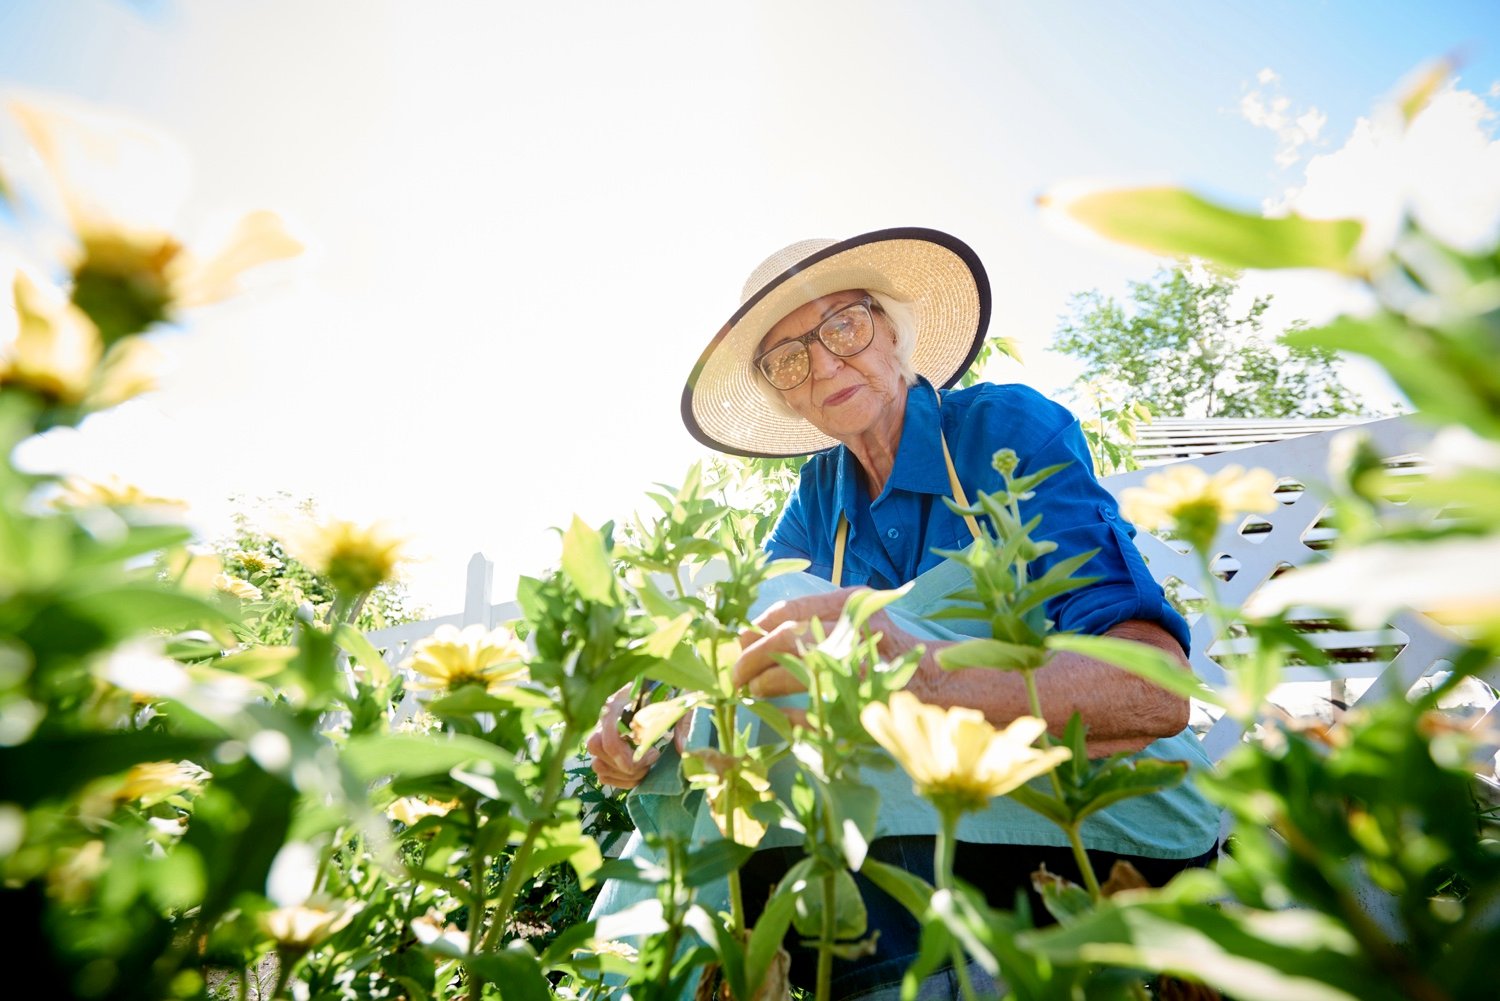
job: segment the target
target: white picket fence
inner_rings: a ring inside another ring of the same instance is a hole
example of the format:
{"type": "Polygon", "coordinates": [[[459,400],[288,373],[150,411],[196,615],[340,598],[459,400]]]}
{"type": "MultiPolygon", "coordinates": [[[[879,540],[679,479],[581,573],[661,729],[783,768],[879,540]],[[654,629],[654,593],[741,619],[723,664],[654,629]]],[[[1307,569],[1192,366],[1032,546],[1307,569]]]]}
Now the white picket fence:
{"type": "MultiPolygon", "coordinates": [[[[1146,446],[1150,462],[1187,461],[1211,473],[1231,464],[1271,469],[1278,477],[1278,510],[1225,525],[1215,540],[1213,568],[1222,602],[1237,607],[1281,570],[1319,560],[1333,532],[1324,523],[1330,445],[1338,431],[1357,422],[1392,467],[1415,474],[1422,472],[1420,454],[1431,433],[1407,416],[1374,421],[1279,422],[1158,420],[1146,446]]],[[[1407,692],[1424,677],[1443,670],[1460,639],[1437,623],[1413,611],[1396,615],[1385,628],[1374,630],[1337,629],[1317,608],[1294,609],[1291,618],[1308,624],[1310,638],[1333,662],[1332,668],[1293,666],[1286,671],[1286,684],[1271,697],[1287,701],[1293,714],[1309,712],[1309,706],[1348,704],[1393,690],[1407,692]],[[1313,686],[1329,699],[1310,698],[1306,690],[1313,686]]],[[[414,643],[444,625],[493,627],[517,619],[520,610],[514,601],[493,602],[493,564],[477,552],[470,561],[463,612],[375,631],[368,636],[392,666],[399,666],[414,643]]],[[[1185,599],[1203,595],[1206,589],[1197,558],[1153,534],[1141,532],[1137,543],[1154,576],[1185,599]]],[[[1223,684],[1226,674],[1218,659],[1235,652],[1243,641],[1216,635],[1207,616],[1192,617],[1192,668],[1209,684],[1223,684]]],[[[1215,718],[1204,705],[1194,705],[1194,721],[1210,757],[1216,761],[1242,738],[1242,728],[1228,717],[1215,718]]],[[[1147,468],[1106,478],[1103,483],[1114,494],[1141,483],[1155,469],[1147,468]]],[[[1479,696],[1476,711],[1494,713],[1493,698],[1479,696]]],[[[1500,679],[1492,675],[1485,680],[1494,686],[1500,679]]],[[[410,700],[402,715],[416,707],[410,700]]]]}

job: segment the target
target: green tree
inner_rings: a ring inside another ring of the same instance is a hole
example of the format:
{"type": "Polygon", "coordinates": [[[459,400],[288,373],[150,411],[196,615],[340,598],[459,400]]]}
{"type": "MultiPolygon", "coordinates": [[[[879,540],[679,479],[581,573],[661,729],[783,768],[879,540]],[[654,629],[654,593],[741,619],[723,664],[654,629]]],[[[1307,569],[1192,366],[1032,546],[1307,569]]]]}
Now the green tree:
{"type": "Polygon", "coordinates": [[[1342,384],[1335,368],[1336,353],[1323,347],[1286,345],[1269,339],[1262,331],[1262,317],[1272,301],[1270,296],[1256,296],[1242,312],[1234,308],[1239,276],[1177,265],[1144,282],[1131,282],[1126,304],[1093,290],[1073,296],[1053,344],[1056,350],[1083,360],[1087,366],[1081,377],[1109,388],[1118,397],[1144,403],[1159,415],[1207,417],[1330,417],[1361,412],[1359,398],[1342,384]]]}

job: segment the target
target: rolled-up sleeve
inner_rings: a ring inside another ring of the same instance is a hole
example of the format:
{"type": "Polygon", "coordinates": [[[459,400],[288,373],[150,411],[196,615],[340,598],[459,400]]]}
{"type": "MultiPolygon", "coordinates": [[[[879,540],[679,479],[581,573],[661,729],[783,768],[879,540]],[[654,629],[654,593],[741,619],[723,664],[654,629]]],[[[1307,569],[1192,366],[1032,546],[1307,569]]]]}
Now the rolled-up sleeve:
{"type": "Polygon", "coordinates": [[[1086,441],[1077,420],[1071,420],[1039,446],[1022,455],[1018,472],[1023,475],[1057,464],[1067,464],[1037,488],[1035,497],[1022,503],[1023,520],[1042,515],[1034,537],[1056,543],[1057,549],[1038,561],[1044,571],[1060,560],[1094,549],[1098,551],[1077,573],[1097,579],[1093,584],[1048,600],[1045,611],[1059,630],[1099,636],[1127,619],[1158,622],[1188,651],[1189,627],[1181,615],[1171,606],[1133,541],[1135,528],[1121,517],[1115,499],[1095,478],[1086,441]]]}

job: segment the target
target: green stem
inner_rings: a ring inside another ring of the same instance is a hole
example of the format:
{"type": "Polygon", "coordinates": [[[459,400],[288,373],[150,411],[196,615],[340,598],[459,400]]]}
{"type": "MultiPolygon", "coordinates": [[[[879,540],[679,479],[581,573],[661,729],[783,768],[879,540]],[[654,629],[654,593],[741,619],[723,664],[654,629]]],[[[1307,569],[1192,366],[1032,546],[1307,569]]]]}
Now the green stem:
{"type": "Polygon", "coordinates": [[[682,934],[681,894],[683,874],[682,844],[673,838],[666,845],[668,877],[665,884],[666,892],[658,888],[658,898],[663,904],[663,919],[667,926],[666,937],[665,959],[660,965],[656,981],[660,997],[666,997],[670,981],[673,964],[682,934]]]}
{"type": "MultiPolygon", "coordinates": [[[[831,872],[823,877],[823,906],[822,925],[818,947],[816,1001],[827,1001],[831,994],[833,947],[837,934],[836,918],[837,898],[836,874],[831,872]]],[[[809,664],[810,706],[819,709],[812,717],[818,723],[813,739],[818,743],[825,766],[835,758],[833,745],[836,739],[821,708],[824,704],[823,685],[823,672],[809,664]]],[[[832,847],[840,844],[830,789],[820,783],[820,809],[824,843],[832,847]]]]}
{"type": "Polygon", "coordinates": [[[823,911],[818,950],[816,985],[816,1001],[829,1001],[831,994],[831,986],[833,955],[832,947],[836,936],[836,917],[837,895],[835,875],[831,871],[822,878],[823,911]]]}
{"type": "MultiPolygon", "coordinates": [[[[1021,671],[1024,679],[1028,695],[1028,700],[1032,715],[1046,722],[1046,718],[1043,712],[1040,700],[1038,687],[1035,678],[1035,668],[1021,671]]],[[[1056,797],[1060,800],[1064,800],[1064,792],[1061,782],[1054,767],[1047,772],[1056,797]]],[[[1049,732],[1045,728],[1041,735],[1042,746],[1047,747],[1052,745],[1053,741],[1049,732]]]]}
{"type": "MultiPolygon", "coordinates": [[[[956,830],[963,811],[946,804],[937,804],[941,819],[942,829],[934,847],[934,874],[937,888],[953,894],[954,888],[952,869],[956,852],[956,830]]],[[[960,987],[961,995],[966,1001],[974,1001],[975,993],[969,977],[967,957],[957,942],[953,942],[950,947],[950,959],[960,987]]]]}
{"type": "MultiPolygon", "coordinates": [[[[735,794],[737,787],[740,755],[739,738],[736,727],[736,707],[731,701],[715,705],[715,720],[721,742],[727,741],[728,746],[726,751],[729,761],[724,803],[726,833],[729,840],[738,844],[735,816],[736,809],[735,794]]],[[[731,916],[731,931],[737,935],[742,935],[745,929],[746,921],[742,890],[737,869],[728,874],[731,916]]]]}
{"type": "Polygon", "coordinates": [[[272,1001],[281,997],[289,979],[291,967],[293,963],[289,958],[286,949],[278,948],[276,952],[277,964],[277,979],[271,995],[272,1001]]]}
{"type": "Polygon", "coordinates": [[[1079,868],[1092,901],[1097,904],[1102,898],[1102,890],[1081,839],[1079,824],[1075,822],[1065,828],[1076,863],[1079,868]]]}
{"type": "MultiPolygon", "coordinates": [[[[1065,827],[1074,856],[1092,900],[1097,903],[1102,896],[1099,882],[1081,840],[1078,824],[1074,823],[1065,827]]],[[[1034,670],[1022,671],[1026,683],[1031,709],[1034,715],[1045,720],[1041,707],[1038,688],[1035,681],[1034,670]]],[[[1047,772],[1055,794],[1059,801],[1067,799],[1055,767],[1047,772]]],[[[1044,746],[1050,746],[1052,742],[1050,735],[1044,730],[1041,738],[1044,746]]]]}
{"type": "MultiPolygon", "coordinates": [[[[563,749],[572,747],[577,735],[572,722],[564,726],[561,740],[553,745],[542,787],[537,820],[532,821],[508,868],[497,899],[495,917],[485,936],[480,952],[492,951],[497,946],[508,915],[517,894],[525,868],[541,830],[551,822],[552,808],[558,797],[562,783],[564,756],[563,749]]],[[[471,996],[477,999],[478,994],[471,991],[471,996]]],[[[477,915],[482,920],[483,911],[477,915]]],[[[482,875],[477,879],[482,883],[482,875]]]]}

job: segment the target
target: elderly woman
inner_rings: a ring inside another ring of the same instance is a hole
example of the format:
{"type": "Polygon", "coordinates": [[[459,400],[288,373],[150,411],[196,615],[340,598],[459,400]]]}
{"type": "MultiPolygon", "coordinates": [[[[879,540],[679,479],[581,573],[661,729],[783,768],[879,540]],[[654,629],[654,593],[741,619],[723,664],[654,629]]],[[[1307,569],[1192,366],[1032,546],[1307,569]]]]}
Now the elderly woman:
{"type": "MultiPolygon", "coordinates": [[[[1097,549],[1082,570],[1096,582],[1047,602],[1046,615],[1062,630],[1121,637],[1183,656],[1188,630],[1149,574],[1111,495],[1097,483],[1079,425],[1065,409],[1023,386],[982,384],[961,390],[948,389],[971,364],[983,341],[990,301],[987,277],[969,246],[932,230],[897,228],[839,241],[805,241],[780,250],[751,274],[739,307],[699,360],[683,395],[682,416],[695,438],[722,451],[749,456],[811,455],[796,491],[766,545],[771,556],[803,558],[833,588],[774,604],[758,617],[734,673],[753,696],[776,697],[801,689],[777,656],[797,653],[813,619],[833,622],[854,587],[890,587],[954,576],[956,565],[939,554],[967,547],[976,528],[947,507],[943,498],[1001,489],[993,453],[1007,447],[1019,455],[1018,475],[1065,464],[1023,508],[1023,517],[1042,516],[1035,536],[1058,544],[1042,565],[1097,549]]],[[[1187,701],[1104,663],[1060,653],[1036,676],[1051,731],[1057,734],[1076,711],[1087,725],[1091,756],[1126,750],[1207,764],[1189,731],[1187,701]]],[[[1156,883],[1212,855],[1218,834],[1217,813],[1189,786],[1118,805],[1083,829],[1098,870],[1123,857],[1156,883]]],[[[957,873],[1006,908],[1039,866],[1079,878],[1061,831],[1007,799],[961,825],[957,873]]],[[[1029,712],[1024,682],[1014,673],[980,669],[945,672],[936,661],[942,641],[920,642],[887,616],[875,623],[887,657],[922,647],[922,658],[908,688],[927,704],[975,707],[997,726],[1029,712]]],[[[873,887],[863,884],[872,925],[882,931],[876,956],[837,967],[834,996],[868,998],[899,978],[916,954],[916,923],[873,887]]],[[[873,855],[930,877],[934,814],[908,793],[886,783],[873,855]]],[[[625,699],[617,697],[589,746],[601,779],[630,788],[642,779],[656,755],[637,761],[614,727],[625,699]]],[[[790,848],[760,850],[743,872],[748,903],[760,899],[795,857],[790,848]]],[[[809,961],[794,952],[793,982],[809,961]]]]}

